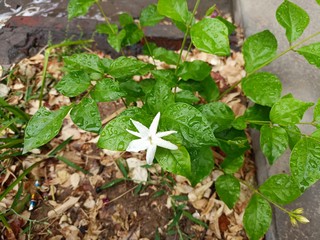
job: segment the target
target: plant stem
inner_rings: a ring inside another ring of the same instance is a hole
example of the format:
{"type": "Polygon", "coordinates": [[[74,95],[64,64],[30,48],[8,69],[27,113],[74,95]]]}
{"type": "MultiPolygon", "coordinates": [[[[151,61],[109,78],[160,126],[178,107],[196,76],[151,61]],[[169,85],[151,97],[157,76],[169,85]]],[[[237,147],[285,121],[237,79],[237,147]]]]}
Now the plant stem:
{"type": "Polygon", "coordinates": [[[290,216],[292,215],[292,213],[279,205],[276,203],[272,201],[265,196],[252,186],[248,183],[245,181],[241,179],[238,180],[252,191],[252,192],[257,194],[278,208],[282,211],[286,213],[290,216]]]}
{"type": "MultiPolygon", "coordinates": [[[[287,53],[292,50],[294,51],[294,49],[304,43],[320,34],[320,32],[317,32],[302,40],[296,44],[291,46],[287,49],[277,55],[266,62],[262,65],[255,69],[249,73],[248,73],[246,77],[248,77],[256,72],[269,64],[287,53]]],[[[241,80],[234,84],[229,88],[222,93],[219,98],[220,99],[224,96],[230,92],[240,84],[244,78],[241,79],[241,80]]]]}
{"type": "Polygon", "coordinates": [[[197,0],[196,4],[195,5],[193,10],[192,15],[189,20],[186,26],[187,27],[183,40],[180,51],[178,60],[176,66],[177,64],[176,72],[177,74],[178,67],[180,64],[180,63],[182,56],[183,50],[185,46],[187,38],[189,34],[190,29],[192,21],[192,20],[194,17],[199,5],[201,1],[202,0],[197,0]]]}

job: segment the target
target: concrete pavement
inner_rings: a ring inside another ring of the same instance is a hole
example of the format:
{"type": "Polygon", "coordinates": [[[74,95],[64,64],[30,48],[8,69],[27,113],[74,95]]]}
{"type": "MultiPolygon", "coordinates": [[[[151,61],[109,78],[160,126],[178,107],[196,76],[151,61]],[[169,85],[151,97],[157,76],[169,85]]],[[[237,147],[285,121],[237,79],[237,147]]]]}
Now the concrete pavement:
{"type": "MultiPolygon", "coordinates": [[[[296,53],[290,52],[263,69],[277,75],[282,80],[283,86],[283,95],[291,92],[295,97],[304,101],[309,101],[316,102],[320,95],[320,70],[313,66],[308,64],[304,58],[296,53]]],[[[294,227],[292,226],[288,216],[276,208],[275,211],[272,226],[266,236],[266,240],[315,240],[320,239],[320,230],[319,226],[320,216],[320,181],[304,193],[301,197],[286,207],[291,210],[302,207],[306,210],[303,215],[309,219],[311,223],[294,227]]],[[[285,31],[277,22],[275,16],[276,9],[283,2],[278,0],[261,0],[257,1],[247,0],[233,0],[236,20],[241,23],[245,31],[246,36],[268,29],[275,35],[278,41],[278,48],[279,52],[285,50],[289,46],[285,35],[285,31]]],[[[258,180],[259,184],[263,183],[268,176],[280,173],[289,173],[289,165],[290,151],[287,151],[273,166],[269,166],[260,149],[259,144],[259,133],[252,131],[253,144],[258,172],[258,180]]],[[[310,22],[309,26],[304,33],[301,39],[319,31],[320,7],[315,1],[293,0],[292,1],[306,10],[310,16],[310,22]]],[[[308,111],[305,116],[305,121],[312,121],[312,111],[308,111]]],[[[312,129],[302,126],[301,130],[306,133],[310,133],[312,129]]],[[[319,41],[319,38],[310,40],[310,42],[319,41]]]]}

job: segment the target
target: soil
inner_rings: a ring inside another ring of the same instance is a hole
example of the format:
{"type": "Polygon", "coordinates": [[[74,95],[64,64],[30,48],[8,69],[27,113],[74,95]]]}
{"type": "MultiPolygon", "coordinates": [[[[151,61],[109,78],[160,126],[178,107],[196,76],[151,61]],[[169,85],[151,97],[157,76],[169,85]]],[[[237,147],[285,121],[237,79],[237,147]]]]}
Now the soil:
{"type": "MultiPolygon", "coordinates": [[[[145,159],[144,153],[134,154],[104,150],[96,148],[98,135],[79,130],[67,116],[60,134],[44,147],[35,150],[27,156],[10,158],[1,162],[1,192],[5,190],[24,169],[41,160],[40,165],[24,178],[21,198],[21,209],[13,213],[9,211],[19,188],[18,184],[0,203],[0,208],[8,222],[8,227],[0,223],[1,239],[48,239],[52,240],[73,239],[170,239],[179,239],[179,232],[186,239],[247,239],[242,223],[243,212],[252,193],[242,185],[239,200],[234,209],[230,209],[220,200],[215,191],[214,182],[221,173],[216,170],[193,188],[184,177],[164,173],[156,163],[147,169],[148,182],[140,185],[129,178],[118,183],[112,182],[125,176],[118,166],[125,166],[129,159],[141,161],[145,159]],[[48,153],[66,140],[72,135],[71,141],[57,154],[82,169],[78,170],[53,157],[49,157],[48,153]],[[35,208],[28,212],[31,195],[36,204],[35,208]],[[179,216],[182,210],[190,213],[194,217],[179,216]],[[104,189],[100,187],[107,183],[116,183],[104,189]],[[206,224],[208,228],[198,224],[194,219],[206,224]],[[41,185],[37,187],[33,186],[37,180],[41,185]],[[177,200],[175,196],[180,196],[181,200],[177,200]],[[178,219],[178,225],[174,224],[178,219]]],[[[9,91],[5,97],[7,103],[19,107],[32,116],[38,108],[39,102],[37,98],[40,89],[44,55],[40,53],[33,57],[23,60],[12,67],[1,80],[8,86],[9,91]]],[[[234,51],[229,58],[219,57],[195,51],[188,55],[188,60],[200,59],[212,65],[212,75],[222,91],[244,76],[242,53],[234,51]]],[[[53,110],[69,104],[71,100],[57,92],[53,87],[61,79],[63,65],[56,56],[60,56],[65,53],[61,50],[52,53],[48,67],[48,76],[44,104],[48,109],[53,110]]],[[[221,99],[231,107],[236,115],[242,115],[246,107],[246,100],[242,95],[239,87],[221,99]]],[[[123,102],[118,101],[109,103],[100,103],[99,108],[104,125],[118,115],[124,108],[123,102]]],[[[234,175],[255,185],[255,169],[251,150],[246,153],[244,166],[234,175]]],[[[224,158],[223,152],[212,148],[216,165],[222,162],[224,158]]],[[[157,61],[158,67],[165,68],[170,66],[157,61]]],[[[148,56],[137,56],[142,60],[149,61],[148,56]]],[[[6,131],[4,136],[13,136],[12,132],[6,131]]],[[[129,176],[134,176],[131,168],[129,176]]],[[[102,57],[109,57],[97,52],[102,57]]]]}

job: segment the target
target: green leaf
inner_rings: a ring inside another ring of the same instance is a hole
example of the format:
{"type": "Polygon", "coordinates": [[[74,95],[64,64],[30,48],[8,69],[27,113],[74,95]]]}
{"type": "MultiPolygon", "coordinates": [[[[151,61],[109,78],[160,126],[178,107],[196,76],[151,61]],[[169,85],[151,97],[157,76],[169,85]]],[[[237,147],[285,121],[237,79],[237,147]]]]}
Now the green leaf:
{"type": "Polygon", "coordinates": [[[242,84],[242,88],[245,95],[252,101],[261,105],[266,106],[271,106],[281,98],[282,85],[279,79],[276,75],[266,72],[259,72],[243,79],[242,84]]]}
{"type": "Polygon", "coordinates": [[[311,44],[304,46],[296,50],[299,54],[303,56],[310,64],[314,65],[319,68],[320,68],[320,42],[315,43],[311,44]]]}
{"type": "Polygon", "coordinates": [[[156,153],[155,157],[158,162],[163,169],[169,172],[187,177],[190,176],[191,170],[191,164],[190,157],[188,152],[184,146],[178,146],[180,147],[176,150],[170,150],[158,147],[156,151],[156,153]]]}
{"type": "Polygon", "coordinates": [[[41,146],[47,143],[58,134],[62,125],[63,120],[68,113],[72,105],[63,107],[56,111],[50,111],[43,107],[38,110],[30,120],[25,130],[24,145],[23,154],[33,149],[41,146]]]}
{"type": "Polygon", "coordinates": [[[216,137],[219,142],[219,145],[223,152],[227,154],[229,156],[238,157],[238,156],[243,154],[246,150],[250,149],[250,145],[249,145],[247,137],[244,131],[240,131],[233,128],[230,129],[215,133],[216,137]]]}
{"type": "Polygon", "coordinates": [[[243,51],[245,63],[245,69],[247,73],[251,73],[257,70],[269,62],[272,58],[276,56],[277,50],[277,41],[275,37],[268,29],[264,31],[260,32],[251,36],[247,38],[243,45],[243,51]]]}
{"type": "Polygon", "coordinates": [[[218,144],[213,134],[211,129],[206,120],[201,113],[201,112],[194,107],[188,104],[184,103],[177,103],[166,107],[162,115],[162,118],[167,129],[176,130],[178,135],[184,140],[184,145],[188,147],[193,147],[208,146],[218,144]]]}
{"type": "Polygon", "coordinates": [[[303,191],[310,186],[320,179],[320,147],[319,140],[317,139],[306,137],[302,137],[298,143],[295,146],[292,151],[290,159],[290,167],[292,175],[298,184],[301,191],[303,191]]]}
{"type": "Polygon", "coordinates": [[[180,91],[176,93],[176,97],[175,98],[176,102],[182,102],[186,103],[191,104],[195,103],[199,101],[199,98],[195,96],[193,92],[188,90],[183,90],[181,91],[180,91]]]}
{"type": "Polygon", "coordinates": [[[289,143],[288,136],[286,130],[282,128],[277,126],[274,126],[270,127],[269,125],[265,125],[261,127],[260,143],[261,149],[263,153],[267,158],[271,166],[274,162],[276,160],[282,155],[287,148],[289,143]]]}
{"type": "Polygon", "coordinates": [[[150,4],[141,11],[140,18],[139,18],[141,26],[143,27],[148,26],[154,26],[164,19],[164,16],[158,13],[156,4],[150,4]]]}
{"type": "Polygon", "coordinates": [[[202,81],[203,80],[210,75],[211,69],[212,69],[207,63],[200,60],[194,60],[196,61],[188,62],[186,61],[184,62],[178,67],[177,74],[180,77],[184,80],[188,80],[190,79],[198,81],[202,81]]]}
{"type": "Polygon", "coordinates": [[[214,132],[217,132],[225,130],[231,128],[232,123],[234,120],[235,116],[232,110],[229,106],[224,103],[220,102],[213,102],[201,106],[199,109],[205,118],[206,118],[214,132]]]}
{"type": "Polygon", "coordinates": [[[154,78],[158,81],[162,81],[166,83],[169,87],[175,87],[178,81],[178,79],[173,69],[162,69],[158,70],[152,70],[151,72],[154,78]]]}
{"type": "Polygon", "coordinates": [[[221,165],[220,165],[222,169],[223,169],[225,173],[230,174],[236,173],[242,166],[244,162],[244,155],[242,154],[243,155],[237,156],[235,157],[231,155],[232,156],[227,156],[223,161],[221,165]]]}
{"type": "Polygon", "coordinates": [[[228,35],[228,29],[224,23],[217,19],[209,18],[205,18],[200,21],[192,26],[190,32],[192,43],[200,50],[209,53],[221,56],[225,56],[230,54],[229,40],[228,35]]]}
{"type": "Polygon", "coordinates": [[[87,73],[84,71],[73,71],[64,75],[62,78],[55,87],[58,91],[64,95],[69,97],[73,97],[77,96],[86,90],[87,90],[90,85],[91,80],[87,73]]]}
{"type": "Polygon", "coordinates": [[[320,6],[320,0],[316,0],[316,1],[320,6]]]}
{"type": "Polygon", "coordinates": [[[289,145],[290,149],[292,150],[297,142],[301,139],[301,133],[299,128],[295,125],[291,125],[283,127],[286,131],[288,135],[289,145]]]}
{"type": "Polygon", "coordinates": [[[315,106],[314,111],[313,117],[313,121],[316,123],[316,127],[319,128],[320,126],[320,99],[319,99],[315,106]]]}
{"type": "Polygon", "coordinates": [[[220,92],[218,87],[216,83],[212,78],[210,75],[208,77],[204,79],[201,83],[201,87],[199,90],[199,94],[203,97],[204,97],[207,102],[209,102],[217,100],[219,98],[220,92]]]}
{"type": "Polygon", "coordinates": [[[90,93],[91,96],[95,101],[100,102],[107,102],[111,101],[116,100],[126,95],[126,93],[122,90],[121,90],[118,82],[114,80],[106,78],[102,80],[98,81],[94,88],[90,93]]]}
{"type": "Polygon", "coordinates": [[[154,68],[154,66],[150,64],[145,63],[134,58],[126,57],[123,56],[118,58],[111,63],[109,71],[109,74],[116,78],[121,78],[130,77],[136,75],[143,75],[154,68]]]}
{"type": "Polygon", "coordinates": [[[270,118],[272,122],[278,124],[286,126],[288,125],[292,125],[296,124],[300,122],[306,110],[314,104],[310,102],[304,102],[294,98],[291,96],[286,96],[288,97],[284,97],[274,104],[270,112],[270,118]]]}
{"type": "Polygon", "coordinates": [[[86,15],[89,9],[96,1],[94,0],[70,0],[68,4],[67,10],[68,12],[68,20],[72,20],[74,18],[79,16],[86,15]]]}
{"type": "Polygon", "coordinates": [[[173,51],[165,49],[165,48],[160,47],[153,49],[153,56],[154,58],[167,63],[170,64],[174,65],[177,64],[179,57],[179,55],[173,51]]]}
{"type": "Polygon", "coordinates": [[[159,0],[158,3],[158,7],[157,9],[160,14],[165,16],[169,18],[177,21],[186,23],[188,19],[188,10],[187,1],[185,0],[159,0]]]}
{"type": "Polygon", "coordinates": [[[215,183],[216,190],[219,196],[223,202],[225,202],[229,209],[232,209],[237,201],[240,195],[240,183],[238,179],[231,175],[226,174],[224,175],[219,176],[215,183]]]}
{"type": "Polygon", "coordinates": [[[86,131],[98,133],[100,130],[102,126],[101,124],[101,120],[99,110],[96,102],[92,99],[88,98],[85,98],[81,100],[81,101],[78,105],[74,106],[70,113],[71,118],[74,123],[80,128],[86,131]]]}
{"type": "Polygon", "coordinates": [[[107,41],[113,49],[114,49],[118,52],[120,52],[122,45],[122,43],[124,39],[126,36],[126,32],[123,28],[119,33],[115,34],[110,34],[107,39],[107,41]]]}
{"type": "Polygon", "coordinates": [[[261,122],[268,122],[270,121],[269,114],[271,109],[270,107],[262,106],[258,104],[253,105],[253,106],[248,108],[243,115],[235,119],[236,120],[232,123],[233,127],[239,130],[243,130],[247,127],[246,126],[248,122],[252,128],[260,129],[261,127],[261,122]]]}
{"type": "Polygon", "coordinates": [[[264,195],[266,196],[272,201],[279,204],[285,205],[290,203],[296,199],[301,195],[301,193],[297,184],[291,176],[284,174],[280,174],[272,176],[268,179],[259,187],[259,191],[264,195]]]}
{"type": "Polygon", "coordinates": [[[126,33],[125,37],[122,40],[122,46],[129,46],[134,44],[138,42],[143,38],[144,34],[142,30],[134,23],[127,25],[124,28],[124,29],[126,33]]]}
{"type": "Polygon", "coordinates": [[[186,33],[188,28],[189,27],[193,25],[194,25],[195,21],[195,17],[193,15],[189,10],[188,13],[187,19],[189,19],[188,22],[183,22],[177,21],[172,19],[172,21],[176,27],[184,33],[186,33]]]}
{"type": "Polygon", "coordinates": [[[204,147],[200,148],[188,148],[188,151],[190,155],[191,163],[191,174],[188,178],[193,186],[200,182],[210,174],[211,174],[213,167],[214,169],[214,164],[213,153],[210,147],[204,147]]]}
{"type": "MultiPolygon", "coordinates": [[[[115,119],[109,122],[102,131],[97,145],[100,148],[117,151],[124,151],[132,140],[136,139],[137,137],[129,133],[126,129],[132,129],[136,131],[134,126],[131,121],[131,117],[129,116],[120,116],[115,119]]],[[[139,119],[134,119],[137,120],[141,120],[139,119]]]]}
{"type": "Polygon", "coordinates": [[[310,20],[309,15],[305,12],[306,11],[297,5],[287,0],[286,0],[279,6],[276,12],[276,18],[278,22],[281,26],[285,28],[286,32],[286,36],[289,42],[291,43],[298,39],[302,34],[308,25],[310,20]]]}
{"type": "Polygon", "coordinates": [[[103,23],[101,24],[97,24],[96,27],[96,31],[99,33],[103,34],[112,35],[118,33],[118,26],[115,24],[107,24],[103,23]]]}
{"type": "Polygon", "coordinates": [[[126,12],[122,13],[119,16],[119,22],[122,27],[124,27],[133,23],[134,23],[133,17],[128,13],[124,13],[126,12]]]}
{"type": "Polygon", "coordinates": [[[169,105],[173,104],[174,102],[174,96],[172,92],[170,87],[163,82],[161,81],[157,81],[153,88],[153,90],[148,93],[146,97],[146,107],[148,108],[151,113],[155,114],[159,112],[163,112],[167,107],[169,105]]]}
{"type": "Polygon", "coordinates": [[[72,68],[77,71],[81,69],[81,70],[85,70],[103,73],[103,68],[101,62],[100,64],[100,59],[97,55],[93,54],[82,53],[78,54],[74,54],[71,56],[67,56],[63,58],[64,62],[68,67],[68,68],[72,68]]]}
{"type": "Polygon", "coordinates": [[[236,27],[236,26],[224,18],[220,16],[217,16],[216,19],[217,19],[224,23],[226,26],[228,30],[228,35],[230,35],[235,31],[236,27]]]}
{"type": "Polygon", "coordinates": [[[250,240],[258,240],[262,238],[263,236],[267,231],[271,223],[272,217],[272,210],[268,202],[257,194],[254,194],[251,199],[247,207],[246,208],[245,213],[243,218],[243,222],[245,230],[250,240]]]}

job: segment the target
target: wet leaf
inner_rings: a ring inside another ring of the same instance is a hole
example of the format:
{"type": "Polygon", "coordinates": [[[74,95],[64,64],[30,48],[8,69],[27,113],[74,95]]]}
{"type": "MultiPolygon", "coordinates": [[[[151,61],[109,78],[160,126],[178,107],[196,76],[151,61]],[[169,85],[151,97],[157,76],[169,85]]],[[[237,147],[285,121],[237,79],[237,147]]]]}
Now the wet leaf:
{"type": "Polygon", "coordinates": [[[189,156],[190,154],[191,164],[191,173],[192,173],[188,178],[193,186],[200,182],[211,173],[213,168],[214,168],[214,164],[213,153],[210,147],[204,147],[200,148],[188,148],[189,156]]]}
{"type": "Polygon", "coordinates": [[[118,26],[115,24],[107,24],[103,23],[101,24],[97,24],[96,26],[96,30],[98,33],[110,35],[118,33],[118,26]]]}
{"type": "Polygon", "coordinates": [[[159,113],[157,112],[162,112],[166,109],[168,105],[170,105],[174,103],[174,95],[171,90],[171,88],[161,81],[157,81],[154,86],[152,90],[147,94],[146,99],[146,106],[149,111],[154,114],[159,113]]]}
{"type": "Polygon", "coordinates": [[[205,62],[198,60],[194,60],[196,61],[188,62],[186,61],[184,62],[178,67],[177,74],[180,77],[184,80],[188,80],[190,79],[198,81],[201,81],[208,77],[210,73],[212,68],[205,62]]]}
{"type": "Polygon", "coordinates": [[[214,80],[213,80],[211,76],[209,76],[201,82],[201,87],[199,90],[199,94],[203,97],[204,97],[207,102],[211,102],[212,101],[217,100],[220,94],[219,88],[218,87],[214,80]]]}
{"type": "Polygon", "coordinates": [[[186,146],[189,147],[197,147],[218,144],[213,134],[211,129],[206,120],[198,109],[188,104],[184,103],[176,103],[169,106],[163,111],[162,118],[167,129],[176,130],[178,135],[183,139],[186,146]]]}
{"type": "Polygon", "coordinates": [[[276,12],[276,18],[278,22],[281,26],[285,28],[286,32],[286,36],[289,42],[291,43],[298,39],[302,34],[308,25],[310,20],[309,16],[305,10],[300,7],[292,2],[287,0],[286,0],[279,6],[276,12]]]}
{"type": "Polygon", "coordinates": [[[231,175],[227,174],[223,175],[222,175],[215,181],[216,190],[219,196],[223,202],[225,202],[229,209],[232,209],[237,201],[240,195],[240,183],[238,179],[231,175]]]}
{"type": "Polygon", "coordinates": [[[304,46],[296,50],[299,54],[303,56],[310,64],[314,65],[318,68],[320,68],[320,43],[318,42],[319,43],[315,43],[304,46]]]}
{"type": "Polygon", "coordinates": [[[238,171],[242,166],[244,162],[244,155],[236,156],[234,156],[230,155],[232,156],[227,156],[223,161],[221,165],[220,165],[223,170],[228,174],[232,174],[238,171]]]}
{"type": "Polygon", "coordinates": [[[215,133],[217,139],[220,147],[224,153],[231,157],[232,156],[236,157],[243,154],[246,150],[250,149],[250,146],[246,135],[244,131],[238,130],[232,128],[219,132],[215,133]]]}
{"type": "Polygon", "coordinates": [[[230,35],[235,31],[236,27],[236,26],[224,18],[220,16],[217,16],[216,19],[217,19],[224,23],[228,29],[228,35],[230,35]]]}
{"type": "Polygon", "coordinates": [[[313,116],[313,120],[315,123],[317,128],[320,128],[320,99],[319,99],[315,106],[313,116]]]}
{"type": "Polygon", "coordinates": [[[263,237],[263,236],[267,231],[271,223],[272,217],[272,210],[268,202],[257,194],[254,194],[251,199],[247,207],[246,208],[243,220],[244,227],[248,236],[250,240],[258,240],[263,237]]]}
{"type": "Polygon", "coordinates": [[[319,140],[317,139],[306,137],[302,137],[298,143],[295,146],[292,151],[290,159],[290,169],[293,177],[298,184],[301,192],[310,186],[320,179],[320,149],[319,140]]]}
{"type": "Polygon", "coordinates": [[[266,72],[260,72],[243,79],[242,84],[243,91],[248,98],[252,101],[261,105],[266,106],[271,106],[281,98],[282,85],[279,79],[276,75],[266,72]]]}
{"type": "Polygon", "coordinates": [[[74,106],[70,113],[71,118],[74,123],[80,128],[86,131],[98,133],[99,132],[101,127],[102,127],[101,122],[101,120],[99,110],[96,102],[92,99],[88,98],[85,98],[81,100],[81,101],[78,105],[74,106]]]}
{"type": "Polygon", "coordinates": [[[176,65],[178,61],[179,57],[179,55],[173,51],[165,49],[166,48],[158,47],[153,50],[152,54],[154,58],[167,63],[170,64],[176,65]]]}
{"type": "Polygon", "coordinates": [[[244,130],[246,127],[248,122],[249,124],[250,122],[250,126],[254,128],[259,129],[261,128],[261,122],[266,122],[270,121],[269,114],[271,109],[270,107],[262,106],[258,104],[253,105],[253,106],[248,108],[243,115],[235,119],[236,120],[232,123],[233,127],[239,130],[244,130]]]}
{"type": "Polygon", "coordinates": [[[205,118],[206,118],[214,132],[217,132],[225,130],[231,128],[232,122],[233,122],[235,117],[233,112],[231,108],[227,105],[225,103],[219,102],[213,102],[201,106],[199,109],[205,118]]]}
{"type": "Polygon", "coordinates": [[[74,54],[71,56],[67,56],[63,58],[64,61],[68,68],[68,69],[79,70],[84,70],[103,73],[103,68],[101,62],[100,64],[100,59],[97,55],[93,54],[81,53],[79,54],[74,54]]]}
{"type": "Polygon", "coordinates": [[[178,81],[178,77],[175,74],[174,70],[172,69],[162,69],[158,70],[152,70],[151,72],[154,78],[158,81],[162,81],[168,85],[170,87],[175,87],[178,81]]]}
{"type": "Polygon", "coordinates": [[[188,152],[184,146],[178,146],[180,147],[176,150],[170,150],[162,148],[157,148],[155,157],[158,162],[163,169],[169,172],[180,175],[188,177],[190,175],[191,171],[191,164],[190,157],[188,152]]]}
{"type": "Polygon", "coordinates": [[[297,184],[291,176],[284,174],[277,174],[279,175],[274,175],[269,178],[259,187],[259,191],[266,196],[271,200],[276,203],[280,204],[285,205],[290,203],[296,199],[301,195],[301,193],[297,184]]]}
{"type": "Polygon", "coordinates": [[[123,29],[125,30],[126,34],[124,38],[122,40],[122,46],[129,46],[139,42],[143,37],[144,35],[143,31],[134,23],[126,25],[123,29]]]}
{"type": "Polygon", "coordinates": [[[121,13],[119,16],[119,22],[122,27],[124,27],[133,23],[134,23],[134,20],[132,16],[128,13],[124,12],[125,13],[121,13]]]}
{"type": "Polygon", "coordinates": [[[243,47],[243,51],[245,63],[245,69],[247,73],[251,73],[257,70],[270,61],[276,55],[277,49],[277,41],[275,37],[268,29],[264,31],[260,32],[249,37],[245,40],[243,47]]]}
{"type": "Polygon", "coordinates": [[[274,126],[270,127],[269,125],[265,125],[261,127],[260,134],[260,146],[263,153],[267,158],[271,166],[274,162],[276,160],[282,155],[287,148],[289,143],[288,136],[286,130],[282,128],[277,126],[274,126]]]}
{"type": "Polygon", "coordinates": [[[150,64],[145,63],[136,59],[128,57],[119,57],[111,63],[110,68],[108,73],[114,77],[117,78],[123,78],[132,76],[137,75],[143,75],[154,68],[154,66],[150,64]]]}
{"type": "Polygon", "coordinates": [[[160,14],[165,16],[169,18],[177,21],[186,23],[188,19],[188,10],[187,1],[185,0],[159,0],[158,3],[158,11],[160,14]]]}
{"type": "Polygon", "coordinates": [[[292,150],[295,145],[301,138],[301,132],[299,128],[295,125],[291,125],[283,127],[286,131],[288,135],[289,145],[290,149],[292,150]]]}
{"type": "Polygon", "coordinates": [[[35,148],[42,146],[48,142],[58,134],[62,125],[63,120],[68,113],[72,106],[62,107],[56,111],[50,111],[43,107],[40,108],[36,113],[30,120],[26,128],[25,133],[23,154],[35,148]]]}
{"type": "Polygon", "coordinates": [[[304,102],[300,100],[296,99],[291,95],[287,95],[274,104],[270,112],[270,118],[272,122],[277,124],[284,125],[284,126],[296,124],[300,122],[306,110],[314,104],[310,102],[304,102]]]}
{"type": "Polygon", "coordinates": [[[221,56],[225,56],[230,54],[229,40],[228,35],[228,29],[224,23],[217,19],[205,18],[200,21],[192,26],[190,32],[192,43],[200,50],[209,53],[221,56]]]}
{"type": "Polygon", "coordinates": [[[150,4],[141,11],[140,18],[139,18],[141,26],[143,27],[148,26],[153,26],[157,24],[162,20],[164,19],[164,16],[160,14],[159,13],[157,10],[157,5],[155,4],[150,4]]]}
{"type": "Polygon", "coordinates": [[[88,74],[84,71],[73,71],[64,75],[60,81],[58,83],[55,88],[61,93],[66,96],[70,97],[74,97],[77,96],[86,90],[87,90],[90,85],[91,80],[88,74]]]}
{"type": "Polygon", "coordinates": [[[118,82],[114,80],[106,78],[98,82],[90,93],[91,96],[95,101],[100,102],[107,102],[111,101],[116,100],[126,95],[126,94],[123,90],[122,91],[118,82]]]}
{"type": "Polygon", "coordinates": [[[107,41],[113,49],[114,49],[118,52],[120,52],[121,48],[123,44],[122,43],[124,39],[126,36],[126,32],[123,28],[119,33],[111,34],[108,36],[107,41]]]}
{"type": "Polygon", "coordinates": [[[199,98],[195,96],[193,92],[187,90],[183,90],[181,91],[180,91],[176,93],[176,97],[175,98],[176,102],[182,102],[186,103],[191,104],[195,103],[199,101],[199,98]]]}
{"type": "Polygon", "coordinates": [[[89,9],[96,1],[94,0],[70,0],[68,3],[68,9],[67,7],[68,15],[68,20],[72,20],[74,18],[79,16],[86,15],[89,9]]]}

